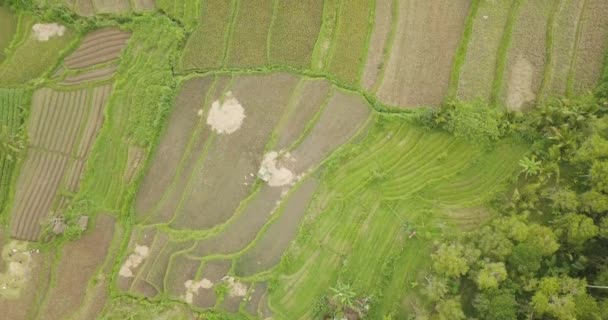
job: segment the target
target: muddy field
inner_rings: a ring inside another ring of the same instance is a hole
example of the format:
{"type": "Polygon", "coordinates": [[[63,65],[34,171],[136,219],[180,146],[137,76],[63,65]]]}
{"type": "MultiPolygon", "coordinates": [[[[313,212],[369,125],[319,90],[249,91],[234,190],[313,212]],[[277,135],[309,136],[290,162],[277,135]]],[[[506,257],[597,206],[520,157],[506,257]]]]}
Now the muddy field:
{"type": "Polygon", "coordinates": [[[459,0],[428,1],[422,4],[411,0],[399,2],[399,17],[396,23],[396,32],[393,46],[385,66],[385,73],[377,92],[378,97],[386,104],[405,107],[436,105],[440,103],[447,90],[455,52],[460,41],[469,7],[469,1],[459,0]],[[432,29],[432,37],[427,31],[432,29]]]}

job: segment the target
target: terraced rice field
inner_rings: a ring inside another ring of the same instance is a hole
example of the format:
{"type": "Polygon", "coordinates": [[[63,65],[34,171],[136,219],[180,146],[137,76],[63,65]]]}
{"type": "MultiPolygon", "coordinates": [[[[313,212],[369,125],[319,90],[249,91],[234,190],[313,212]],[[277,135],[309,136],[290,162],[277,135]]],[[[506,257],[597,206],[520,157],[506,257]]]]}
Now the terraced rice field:
{"type": "Polygon", "coordinates": [[[409,298],[418,297],[434,244],[442,235],[473,230],[494,215],[488,202],[503,190],[529,147],[508,137],[489,148],[468,142],[442,131],[420,126],[419,113],[401,109],[439,105],[450,99],[481,102],[524,111],[536,102],[593,89],[599,78],[608,30],[608,7],[603,0],[431,1],[397,0],[315,1],[277,0],[54,0],[36,2],[40,5],[63,3],[77,15],[94,18],[100,26],[92,31],[76,23],[44,42],[36,39],[38,18],[0,8],[0,50],[7,49],[0,57],[0,123],[11,134],[22,132],[27,147],[13,162],[0,154],[0,210],[6,231],[0,227],[0,244],[6,245],[8,238],[45,243],[33,257],[32,276],[13,305],[0,299],[0,311],[15,319],[67,319],[182,318],[315,319],[320,301],[339,283],[349,283],[358,295],[372,296],[368,318],[378,320],[391,313],[395,319],[406,319],[415,312],[409,298]],[[73,229],[51,238],[52,218],[72,218],[85,214],[92,219],[79,240],[71,242],[73,229]]]}
{"type": "Polygon", "coordinates": [[[97,88],[71,91],[55,91],[51,89],[40,89],[33,94],[31,113],[27,124],[29,140],[28,154],[25,160],[16,184],[15,198],[11,211],[11,236],[18,239],[34,241],[38,239],[52,213],[56,211],[59,194],[64,193],[72,194],[78,190],[84,166],[95,137],[103,122],[103,109],[111,90],[111,86],[102,86],[97,88]]]}
{"type": "MultiPolygon", "coordinates": [[[[516,167],[516,162],[526,151],[526,147],[506,141],[490,153],[443,133],[428,132],[403,117],[383,117],[382,124],[362,133],[366,138],[341,150],[324,165],[323,175],[314,170],[287,191],[256,181],[250,194],[241,198],[232,216],[224,223],[200,227],[190,232],[189,241],[180,240],[182,232],[174,229],[173,222],[153,220],[153,225],[144,227],[150,218],[145,216],[141,227],[134,232],[122,266],[145,247],[144,262],[118,278],[119,287],[132,294],[155,298],[168,294],[171,299],[186,301],[196,308],[206,309],[214,306],[231,313],[247,310],[254,317],[265,308],[279,318],[294,319],[310,319],[312,307],[328,287],[339,279],[354,284],[357,290],[394,298],[379,305],[372,311],[378,315],[386,314],[400,303],[394,290],[402,290],[419,276],[414,270],[428,263],[428,254],[421,254],[421,248],[429,251],[431,240],[445,228],[456,228],[474,225],[482,220],[466,214],[451,214],[447,224],[439,224],[444,214],[479,206],[499,190],[502,183],[516,167]],[[213,288],[235,281],[240,289],[222,296],[213,288]],[[270,279],[279,285],[271,292],[264,293],[270,279]],[[395,255],[397,260],[388,262],[383,257],[395,255]],[[261,301],[262,295],[269,299],[270,307],[261,301]],[[392,280],[382,284],[386,275],[392,280]],[[412,229],[419,235],[412,239],[412,229]],[[399,265],[400,258],[409,262],[399,265]]],[[[333,94],[315,124],[291,152],[298,164],[300,154],[319,154],[318,158],[305,163],[316,163],[328,155],[327,151],[336,147],[307,149],[307,141],[329,136],[321,128],[330,128],[325,123],[334,123],[338,119],[326,112],[336,104],[333,94]]],[[[176,110],[165,135],[177,142],[174,124],[185,124],[177,118],[186,110],[193,114],[195,110],[185,108],[176,110]]],[[[200,94],[200,86],[204,85],[217,92],[211,80],[197,79],[181,89],[200,94]]],[[[155,199],[164,199],[166,195],[149,195],[145,182],[135,202],[144,204],[145,196],[155,199]]],[[[209,191],[193,189],[193,193],[203,199],[209,191]]],[[[296,88],[296,92],[313,83],[305,79],[296,88]]],[[[203,218],[216,219],[204,209],[197,214],[203,218]]],[[[159,148],[159,155],[176,154],[159,148]]],[[[213,205],[213,200],[209,199],[202,208],[213,205]]],[[[169,163],[188,163],[177,158],[169,163]]],[[[189,221],[194,224],[199,218],[194,216],[189,221]]],[[[186,125],[189,132],[199,132],[186,125]]]]}

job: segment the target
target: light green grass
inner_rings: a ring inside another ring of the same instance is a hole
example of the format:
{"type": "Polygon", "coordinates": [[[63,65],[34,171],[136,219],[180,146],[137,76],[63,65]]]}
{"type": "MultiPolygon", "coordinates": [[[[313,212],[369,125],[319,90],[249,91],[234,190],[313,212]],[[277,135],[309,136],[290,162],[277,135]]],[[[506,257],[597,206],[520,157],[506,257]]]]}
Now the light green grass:
{"type": "MultiPolygon", "coordinates": [[[[24,120],[26,109],[26,105],[29,101],[28,96],[28,91],[20,89],[0,89],[0,127],[6,127],[11,135],[21,131],[24,120]]],[[[2,212],[7,202],[8,197],[14,170],[17,160],[9,161],[4,155],[0,155],[0,213],[2,212]]]]}
{"type": "Polygon", "coordinates": [[[178,29],[174,28],[166,18],[143,18],[134,20],[132,38],[124,53],[123,58],[117,73],[113,91],[105,110],[106,117],[88,161],[80,191],[75,197],[75,201],[83,201],[98,209],[113,212],[119,211],[133,195],[134,191],[124,180],[122,175],[127,159],[128,148],[130,144],[138,145],[150,150],[155,143],[176,90],[177,83],[172,74],[172,62],[177,59],[176,50],[183,35],[178,29]],[[163,32],[156,37],[149,37],[149,31],[157,24],[166,24],[163,32]]]}
{"type": "Polygon", "coordinates": [[[181,59],[180,68],[184,70],[189,70],[194,69],[203,70],[221,67],[224,55],[232,17],[236,2],[231,0],[211,0],[202,2],[202,11],[199,25],[189,37],[181,59]]]}
{"type": "Polygon", "coordinates": [[[464,100],[473,100],[479,98],[485,101],[489,101],[491,94],[492,86],[492,82],[495,76],[496,62],[501,39],[505,29],[507,18],[511,5],[509,1],[491,2],[493,1],[480,0],[476,7],[474,18],[469,15],[467,27],[471,29],[469,37],[467,49],[464,55],[459,50],[456,62],[461,64],[459,72],[457,97],[464,100]]]}
{"type": "Polygon", "coordinates": [[[155,2],[158,9],[163,11],[172,18],[182,23],[187,30],[192,30],[196,27],[200,14],[201,4],[201,0],[156,0],[155,2]]]}
{"type": "Polygon", "coordinates": [[[0,62],[5,58],[4,54],[4,50],[8,47],[12,39],[17,27],[18,18],[6,7],[0,6],[0,62]]]}
{"type": "Polygon", "coordinates": [[[365,63],[365,59],[367,55],[365,51],[368,39],[370,15],[373,11],[373,2],[369,0],[355,0],[353,1],[343,1],[340,10],[336,33],[333,41],[328,64],[326,70],[345,82],[353,84],[357,82],[359,78],[361,66],[365,63]]]}
{"type": "Polygon", "coordinates": [[[47,41],[38,41],[33,37],[32,32],[33,19],[28,18],[24,18],[19,21],[18,32],[15,36],[10,48],[8,48],[6,58],[0,66],[0,85],[9,86],[22,85],[29,81],[41,76],[50,71],[58,63],[61,58],[70,48],[76,38],[75,32],[67,28],[63,36],[56,36],[51,38],[47,41]]]}
{"type": "Polygon", "coordinates": [[[268,64],[267,57],[267,44],[268,34],[272,18],[274,4],[273,0],[249,0],[245,1],[239,1],[237,14],[234,23],[227,55],[225,65],[229,67],[249,67],[264,66],[268,64]]]}
{"type": "Polygon", "coordinates": [[[406,295],[415,293],[412,283],[419,281],[424,268],[430,261],[431,242],[443,231],[439,226],[440,210],[443,206],[464,207],[472,203],[483,204],[496,192],[515,167],[525,148],[515,143],[500,143],[496,150],[489,151],[459,140],[445,133],[425,130],[400,117],[380,116],[375,126],[363,142],[349,146],[328,163],[322,184],[314,199],[296,240],[287,252],[278,268],[271,274],[277,284],[271,295],[271,305],[281,319],[307,319],[313,317],[311,310],[321,296],[330,293],[329,288],[339,281],[351,283],[358,295],[374,295],[370,318],[377,319],[392,312],[400,318],[408,314],[410,306],[401,304],[406,295]],[[445,190],[452,188],[459,183],[457,199],[447,198],[445,190]],[[465,184],[460,180],[475,180],[465,184]]]}
{"type": "Polygon", "coordinates": [[[319,1],[283,0],[275,0],[277,8],[272,27],[270,37],[269,55],[271,64],[283,64],[306,69],[310,67],[312,54],[321,27],[323,11],[323,2],[319,1]]]}
{"type": "Polygon", "coordinates": [[[321,29],[318,36],[313,52],[312,61],[312,68],[315,70],[321,70],[326,66],[328,57],[332,44],[332,40],[334,36],[337,26],[339,13],[341,5],[341,0],[328,0],[324,2],[322,21],[321,29]]]}

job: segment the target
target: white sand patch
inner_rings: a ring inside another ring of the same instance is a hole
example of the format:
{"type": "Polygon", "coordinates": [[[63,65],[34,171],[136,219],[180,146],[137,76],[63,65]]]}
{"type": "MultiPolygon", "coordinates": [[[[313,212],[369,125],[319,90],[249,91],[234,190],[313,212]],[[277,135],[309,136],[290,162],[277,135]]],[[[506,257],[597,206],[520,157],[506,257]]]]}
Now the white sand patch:
{"type": "Polygon", "coordinates": [[[131,253],[125,262],[121,267],[119,271],[119,275],[123,277],[134,277],[133,270],[137,268],[145,259],[149,254],[149,248],[144,245],[141,246],[136,244],[134,251],[132,254],[131,253]]]}
{"type": "Polygon", "coordinates": [[[230,134],[236,131],[240,128],[245,117],[244,109],[237,99],[233,95],[229,90],[226,95],[225,100],[221,103],[218,99],[212,103],[207,119],[207,124],[216,132],[220,134],[230,134]]]}
{"type": "Polygon", "coordinates": [[[516,62],[510,75],[509,79],[507,97],[507,106],[510,110],[515,111],[521,110],[524,104],[535,101],[536,96],[533,90],[534,65],[529,61],[523,57],[519,57],[516,62]]]}
{"type": "Polygon", "coordinates": [[[52,23],[46,24],[37,23],[32,26],[33,36],[39,41],[47,41],[51,38],[56,36],[60,37],[64,35],[65,31],[65,27],[56,23],[52,23]]]}
{"type": "Polygon", "coordinates": [[[267,182],[269,186],[274,187],[292,185],[296,180],[296,175],[288,168],[295,163],[295,158],[288,152],[281,155],[275,151],[271,151],[265,155],[257,174],[259,178],[267,182]]]}
{"type": "Polygon", "coordinates": [[[184,283],[185,289],[186,287],[186,292],[182,297],[183,300],[190,304],[192,304],[194,295],[198,293],[199,289],[209,289],[213,287],[213,282],[205,278],[202,279],[202,280],[198,282],[194,282],[193,280],[188,280],[184,283]]]}
{"type": "Polygon", "coordinates": [[[234,279],[234,277],[227,276],[221,279],[228,285],[229,292],[228,290],[228,295],[231,297],[243,297],[246,295],[248,287],[244,284],[234,279]]]}
{"type": "Polygon", "coordinates": [[[20,296],[21,289],[22,289],[30,278],[32,261],[33,254],[39,252],[36,250],[27,250],[27,243],[19,241],[11,241],[2,248],[2,259],[5,263],[0,263],[0,265],[5,265],[7,268],[0,273],[0,297],[7,298],[16,298],[20,296]]]}

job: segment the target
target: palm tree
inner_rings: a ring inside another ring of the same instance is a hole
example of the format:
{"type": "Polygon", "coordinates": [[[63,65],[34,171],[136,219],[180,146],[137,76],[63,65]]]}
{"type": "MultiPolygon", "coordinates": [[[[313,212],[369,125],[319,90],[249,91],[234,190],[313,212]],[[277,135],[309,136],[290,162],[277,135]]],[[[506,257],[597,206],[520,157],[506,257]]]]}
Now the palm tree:
{"type": "Polygon", "coordinates": [[[530,175],[534,176],[541,172],[541,162],[540,160],[536,160],[536,156],[533,155],[532,157],[525,157],[521,160],[519,162],[520,167],[522,167],[522,172],[524,172],[527,179],[529,175],[530,175]]]}
{"type": "Polygon", "coordinates": [[[337,287],[331,287],[330,289],[333,294],[332,299],[338,306],[343,312],[346,307],[353,308],[356,295],[355,292],[349,284],[345,284],[338,280],[337,287]]]}

